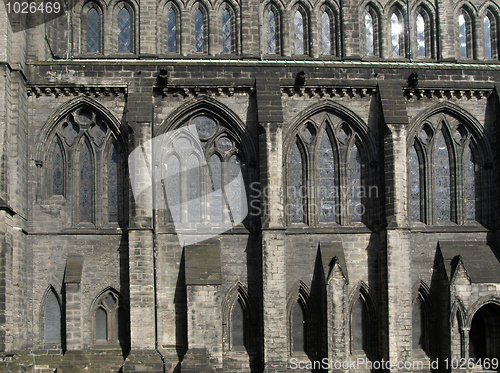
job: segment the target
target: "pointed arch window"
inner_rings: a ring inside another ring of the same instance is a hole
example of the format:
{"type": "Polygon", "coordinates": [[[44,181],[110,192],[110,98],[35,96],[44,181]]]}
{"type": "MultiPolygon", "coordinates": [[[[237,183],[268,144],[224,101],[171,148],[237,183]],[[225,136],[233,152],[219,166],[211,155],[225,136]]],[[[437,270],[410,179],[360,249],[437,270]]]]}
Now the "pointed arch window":
{"type": "Polygon", "coordinates": [[[203,53],[205,50],[205,19],[203,11],[199,8],[198,8],[195,13],[195,52],[199,53],[203,53]]]}
{"type": "Polygon", "coordinates": [[[269,5],[266,11],[265,18],[266,22],[267,46],[266,52],[269,54],[279,54],[280,50],[280,22],[279,13],[277,9],[273,5],[269,5]]]}
{"type": "Polygon", "coordinates": [[[320,211],[320,222],[337,222],[338,210],[335,177],[335,164],[332,144],[326,131],[325,131],[321,139],[319,150],[319,191],[318,196],[320,211]]]}
{"type": "Polygon", "coordinates": [[[472,23],[471,18],[468,12],[464,9],[462,9],[458,17],[459,37],[460,57],[465,58],[472,58],[472,23]]]}
{"type": "Polygon", "coordinates": [[[349,163],[350,167],[351,206],[350,207],[351,222],[360,222],[362,217],[364,213],[364,207],[362,201],[363,190],[361,182],[361,156],[357,146],[355,144],[351,151],[349,163]]]}
{"type": "Polygon", "coordinates": [[[233,25],[234,21],[230,9],[225,8],[222,13],[222,39],[223,53],[233,53],[233,25]]]}
{"type": "Polygon", "coordinates": [[[412,146],[410,152],[408,164],[409,170],[409,200],[410,220],[415,221],[421,221],[421,201],[420,178],[420,166],[418,156],[416,151],[415,146],[412,146]]]}
{"type": "Polygon", "coordinates": [[[380,38],[379,27],[379,18],[377,12],[373,8],[369,7],[366,11],[364,18],[365,34],[365,47],[366,55],[371,56],[379,56],[379,42],[380,38]]]}
{"type": "Polygon", "coordinates": [[[167,41],[167,53],[177,53],[177,21],[178,17],[176,9],[171,5],[167,12],[167,25],[166,29],[167,33],[166,37],[167,41]]]}
{"type": "Polygon", "coordinates": [[[390,20],[391,26],[391,48],[393,56],[405,56],[405,27],[403,14],[400,10],[396,8],[392,12],[390,20]]]}
{"type": "Polygon", "coordinates": [[[360,297],[355,303],[352,309],[351,318],[351,348],[353,354],[358,354],[361,352],[367,352],[368,348],[367,349],[368,343],[367,339],[368,329],[368,311],[364,302],[360,297]]]}
{"type": "Polygon", "coordinates": [[[483,19],[484,43],[484,58],[498,58],[499,55],[498,50],[498,44],[499,40],[498,35],[498,20],[496,14],[492,10],[488,9],[483,19]]]}
{"type": "Polygon", "coordinates": [[[127,317],[123,302],[115,292],[111,291],[107,291],[94,303],[95,305],[93,311],[93,338],[95,344],[117,344],[122,343],[125,341],[127,333],[127,317]]]}
{"type": "Polygon", "coordinates": [[[424,57],[427,55],[426,50],[426,23],[425,19],[421,13],[419,13],[416,18],[417,38],[417,55],[420,57],[424,57]]]}
{"type": "Polygon", "coordinates": [[[241,300],[238,298],[234,305],[231,317],[231,344],[233,350],[240,350],[245,348],[245,337],[246,331],[245,324],[244,309],[242,305],[241,300]]]}
{"type": "Polygon", "coordinates": [[[321,13],[321,46],[322,54],[326,56],[329,55],[338,56],[337,45],[337,39],[336,18],[334,12],[330,8],[325,6],[321,13]]]}
{"type": "Polygon", "coordinates": [[[291,326],[292,332],[292,351],[296,353],[299,352],[306,352],[306,321],[305,312],[303,307],[300,301],[297,301],[293,310],[291,326]]]}
{"type": "Polygon", "coordinates": [[[132,37],[131,14],[129,10],[124,6],[118,13],[118,53],[130,53],[132,50],[132,37]]]}
{"type": "Polygon", "coordinates": [[[426,337],[425,318],[424,312],[421,301],[417,298],[414,302],[412,310],[412,348],[415,350],[426,350],[426,345],[425,341],[426,337]]]}
{"type": "Polygon", "coordinates": [[[199,159],[193,154],[188,157],[187,164],[188,173],[187,171],[188,191],[188,220],[191,222],[197,222],[201,220],[201,183],[200,164],[199,159]]]}
{"type": "Polygon", "coordinates": [[[87,53],[99,53],[101,49],[100,42],[101,34],[100,16],[98,11],[92,7],[87,14],[87,32],[86,36],[87,42],[87,53]]]}
{"type": "Polygon", "coordinates": [[[307,29],[306,24],[307,20],[303,13],[301,9],[295,11],[293,22],[294,22],[294,50],[296,55],[301,55],[307,53],[307,29]]]}
{"type": "Polygon", "coordinates": [[[475,164],[472,151],[469,145],[465,150],[464,159],[464,190],[465,212],[465,221],[472,221],[476,220],[476,187],[475,182],[476,178],[475,173],[475,164]]]}
{"type": "Polygon", "coordinates": [[[108,155],[107,183],[108,193],[108,222],[118,222],[119,204],[119,163],[118,152],[115,145],[113,143],[108,155]]]}
{"type": "Polygon", "coordinates": [[[434,156],[434,168],[435,174],[434,178],[435,200],[436,201],[435,212],[437,221],[451,221],[451,190],[450,185],[451,181],[450,174],[450,160],[448,148],[443,133],[440,132],[436,142],[434,156]]]}
{"type": "Polygon", "coordinates": [[[47,293],[45,297],[43,311],[43,340],[45,344],[61,344],[61,309],[59,301],[53,289],[50,289],[47,293]]]}
{"type": "Polygon", "coordinates": [[[303,161],[301,152],[297,143],[293,147],[291,151],[289,181],[289,189],[288,191],[289,195],[291,220],[295,223],[300,223],[304,222],[304,202],[303,197],[305,193],[305,187],[303,181],[303,161]]]}
{"type": "Polygon", "coordinates": [[[65,161],[64,157],[61,142],[57,141],[54,148],[53,152],[52,163],[52,171],[53,175],[52,180],[52,195],[58,195],[65,196],[65,161]]]}

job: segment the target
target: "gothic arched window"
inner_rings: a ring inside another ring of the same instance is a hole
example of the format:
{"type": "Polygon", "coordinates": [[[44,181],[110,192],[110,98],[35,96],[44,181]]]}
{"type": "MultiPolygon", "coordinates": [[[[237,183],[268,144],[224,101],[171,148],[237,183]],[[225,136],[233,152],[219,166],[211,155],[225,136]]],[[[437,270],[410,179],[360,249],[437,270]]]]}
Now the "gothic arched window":
{"type": "Polygon", "coordinates": [[[321,11],[321,50],[323,55],[339,56],[338,47],[337,22],[335,14],[328,6],[324,6],[321,11]]]}
{"type": "Polygon", "coordinates": [[[128,53],[132,52],[132,20],[131,13],[127,7],[123,7],[118,13],[118,53],[128,53]]]}
{"type": "Polygon", "coordinates": [[[409,212],[410,220],[415,221],[421,221],[421,200],[420,177],[420,166],[418,156],[416,151],[415,146],[412,146],[410,151],[408,163],[409,173],[409,212]]]}
{"type": "Polygon", "coordinates": [[[361,351],[366,352],[367,350],[368,318],[368,311],[364,302],[362,299],[358,299],[355,303],[352,309],[351,316],[351,345],[352,353],[355,354],[361,351]]]}
{"type": "Polygon", "coordinates": [[[499,40],[498,33],[498,22],[496,14],[492,10],[488,9],[483,19],[484,43],[484,58],[498,58],[498,44],[499,40]]]}
{"type": "Polygon", "coordinates": [[[271,54],[280,54],[280,18],[279,13],[276,7],[271,3],[266,9],[265,13],[266,31],[266,42],[267,44],[266,53],[271,54]]]}
{"type": "Polygon", "coordinates": [[[100,296],[94,304],[93,313],[93,339],[95,344],[118,344],[125,341],[127,333],[127,314],[123,303],[118,295],[112,291],[107,291],[100,296]]]}
{"type": "Polygon", "coordinates": [[[391,26],[391,48],[393,56],[405,56],[406,49],[405,40],[405,25],[403,13],[398,8],[394,8],[391,14],[390,22],[391,26]]]}
{"type": "Polygon", "coordinates": [[[245,335],[246,331],[244,309],[239,298],[234,304],[233,311],[231,317],[231,346],[233,350],[236,350],[245,348],[245,335]]]}
{"type": "Polygon", "coordinates": [[[65,165],[65,159],[63,153],[61,141],[57,141],[54,147],[52,161],[52,171],[53,175],[52,180],[52,195],[58,195],[65,196],[65,178],[66,180],[65,172],[66,174],[65,165]]]}
{"type": "Polygon", "coordinates": [[[371,56],[377,56],[380,54],[379,47],[380,34],[379,27],[379,18],[377,13],[372,7],[368,7],[366,11],[364,16],[365,36],[364,40],[365,42],[365,47],[366,55],[371,56]]]}
{"type": "Polygon", "coordinates": [[[93,178],[94,170],[94,163],[90,148],[90,146],[87,141],[84,141],[83,145],[80,151],[79,172],[80,176],[79,183],[79,222],[83,222],[94,223],[94,176],[93,178]]]}
{"type": "Polygon", "coordinates": [[[178,16],[178,13],[175,7],[171,5],[170,6],[167,11],[166,30],[166,43],[168,53],[175,53],[178,51],[177,44],[178,16]]]}
{"type": "Polygon", "coordinates": [[[100,42],[101,34],[100,36],[101,31],[100,18],[99,12],[93,7],[87,12],[87,32],[86,36],[87,42],[87,53],[99,53],[101,50],[100,42]]]}
{"type": "Polygon", "coordinates": [[[305,192],[305,187],[303,181],[303,164],[302,155],[296,142],[292,149],[290,160],[289,188],[288,192],[290,197],[290,213],[292,222],[299,223],[304,222],[304,201],[303,197],[305,192]]]}
{"type": "Polygon", "coordinates": [[[233,33],[234,21],[232,15],[232,13],[229,8],[225,8],[222,13],[222,53],[234,53],[233,33]]]}
{"type": "Polygon", "coordinates": [[[472,20],[468,10],[462,9],[458,17],[459,37],[460,57],[467,58],[472,58],[473,54],[473,50],[472,20]]]}
{"type": "Polygon", "coordinates": [[[292,352],[306,352],[306,321],[305,312],[303,307],[300,301],[298,301],[293,309],[291,326],[292,332],[292,352]]]}
{"type": "Polygon", "coordinates": [[[43,340],[45,344],[61,344],[61,307],[58,299],[53,288],[50,288],[46,294],[44,299],[43,314],[43,340]]]}
{"type": "Polygon", "coordinates": [[[194,19],[195,23],[195,52],[200,53],[206,52],[205,45],[206,34],[205,15],[201,7],[198,8],[195,13],[194,19]]]}
{"type": "Polygon", "coordinates": [[[300,6],[298,6],[295,11],[293,18],[294,42],[294,54],[301,55],[308,54],[308,20],[306,11],[300,6]]]}

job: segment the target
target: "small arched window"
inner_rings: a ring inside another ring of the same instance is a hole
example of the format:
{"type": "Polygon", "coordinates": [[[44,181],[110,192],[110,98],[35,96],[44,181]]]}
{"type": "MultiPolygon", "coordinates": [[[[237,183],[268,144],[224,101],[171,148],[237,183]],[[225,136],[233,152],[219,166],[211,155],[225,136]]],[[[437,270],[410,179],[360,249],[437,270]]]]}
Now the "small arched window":
{"type": "Polygon", "coordinates": [[[118,295],[111,291],[106,291],[95,303],[93,314],[93,324],[94,328],[93,333],[93,339],[96,344],[117,344],[124,341],[126,335],[127,319],[125,309],[118,295]]]}
{"type": "Polygon", "coordinates": [[[171,6],[167,12],[167,25],[166,29],[167,35],[166,34],[167,44],[167,53],[177,53],[177,20],[178,16],[175,8],[171,6]]]}
{"type": "Polygon", "coordinates": [[[95,8],[91,8],[87,14],[87,32],[86,36],[87,46],[87,53],[99,53],[101,50],[100,42],[101,34],[100,36],[101,29],[100,20],[100,16],[98,12],[95,8]]]}
{"type": "Polygon", "coordinates": [[[498,22],[496,14],[492,10],[488,9],[483,19],[484,39],[484,58],[498,58],[499,55],[498,50],[498,44],[499,40],[498,35],[498,22]]]}
{"type": "Polygon", "coordinates": [[[366,55],[371,56],[378,56],[380,52],[379,45],[380,36],[379,27],[379,20],[377,12],[372,7],[368,7],[364,16],[365,36],[364,40],[365,42],[365,47],[366,55]]]}
{"type": "Polygon", "coordinates": [[[118,16],[118,53],[130,53],[132,50],[131,24],[131,15],[129,10],[124,7],[119,11],[118,16]]]}
{"type": "Polygon", "coordinates": [[[195,51],[198,53],[203,53],[205,50],[205,19],[203,12],[200,8],[198,8],[195,13],[195,51]]]}
{"type": "Polygon", "coordinates": [[[409,170],[409,212],[410,220],[415,221],[421,221],[421,199],[420,192],[421,194],[420,185],[420,168],[418,156],[414,145],[410,151],[408,164],[409,170]]]}
{"type": "Polygon", "coordinates": [[[225,8],[222,13],[222,44],[223,48],[222,53],[233,53],[233,44],[232,40],[233,36],[233,22],[232,15],[229,9],[225,8]]]}
{"type": "Polygon", "coordinates": [[[61,308],[57,297],[53,289],[50,289],[47,293],[45,297],[45,301],[43,309],[43,340],[45,344],[61,344],[61,308]]]}
{"type": "Polygon", "coordinates": [[[267,48],[266,52],[269,54],[279,54],[280,48],[280,20],[278,11],[273,5],[269,5],[267,9],[265,15],[266,24],[267,44],[267,48]]]}
{"type": "Polygon", "coordinates": [[[426,55],[426,23],[424,18],[423,15],[419,13],[416,18],[417,38],[417,43],[418,51],[417,55],[420,57],[425,57],[426,55]]]}
{"type": "Polygon", "coordinates": [[[414,302],[412,313],[412,348],[415,350],[426,350],[426,344],[425,342],[426,338],[425,317],[424,312],[421,301],[417,298],[414,302]]]}
{"type": "Polygon", "coordinates": [[[293,310],[291,326],[292,332],[292,352],[306,352],[306,321],[304,309],[300,301],[297,301],[293,310]]]}
{"type": "Polygon", "coordinates": [[[244,311],[240,300],[239,299],[234,303],[233,311],[231,317],[231,346],[233,350],[240,350],[245,348],[245,324],[244,311]]]}
{"type": "Polygon", "coordinates": [[[306,33],[304,21],[304,16],[300,10],[297,10],[294,15],[294,46],[295,54],[299,55],[306,53],[306,33]]]}
{"type": "Polygon", "coordinates": [[[458,17],[459,35],[460,57],[467,58],[472,58],[473,53],[472,48],[473,48],[472,41],[472,25],[471,18],[468,12],[464,9],[462,9],[458,17]]]}
{"type": "Polygon", "coordinates": [[[322,14],[321,18],[322,42],[322,51],[323,55],[331,55],[332,53],[331,37],[332,33],[331,25],[332,23],[330,16],[325,10],[322,14]]]}
{"type": "Polygon", "coordinates": [[[393,56],[405,56],[405,32],[404,19],[403,15],[399,9],[394,9],[391,15],[390,21],[391,25],[391,48],[393,56]]]}
{"type": "Polygon", "coordinates": [[[351,318],[351,348],[353,354],[358,354],[363,351],[363,352],[367,352],[367,348],[368,344],[367,342],[368,326],[368,311],[365,304],[360,297],[355,303],[352,309],[351,318]]]}

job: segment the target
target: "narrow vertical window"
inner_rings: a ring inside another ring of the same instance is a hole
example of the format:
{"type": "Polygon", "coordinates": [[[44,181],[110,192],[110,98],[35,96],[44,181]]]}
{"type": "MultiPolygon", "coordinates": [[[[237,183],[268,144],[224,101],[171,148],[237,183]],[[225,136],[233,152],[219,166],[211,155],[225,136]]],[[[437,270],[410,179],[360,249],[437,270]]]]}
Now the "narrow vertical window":
{"type": "Polygon", "coordinates": [[[354,305],[352,310],[351,319],[351,344],[353,352],[365,351],[367,343],[366,344],[367,334],[367,311],[364,302],[359,298],[354,305]]]}
{"type": "Polygon", "coordinates": [[[299,301],[297,302],[293,310],[292,321],[292,344],[294,352],[305,352],[306,348],[305,329],[306,326],[305,323],[306,322],[303,308],[299,301]]]}
{"type": "Polygon", "coordinates": [[[289,185],[288,192],[290,200],[291,220],[295,223],[299,223],[304,221],[304,212],[303,199],[305,191],[303,184],[303,166],[301,153],[297,144],[296,143],[292,149],[291,156],[289,180],[289,185]]]}
{"type": "Polygon", "coordinates": [[[337,215],[337,206],[336,199],[337,193],[335,183],[335,172],[333,150],[332,145],[326,132],[326,130],[321,139],[319,151],[318,167],[319,177],[319,184],[318,199],[320,210],[320,214],[319,218],[320,222],[335,222],[337,215]]]}
{"type": "Polygon", "coordinates": [[[231,14],[228,9],[224,9],[223,13],[222,14],[222,29],[223,49],[223,53],[231,53],[232,51],[232,19],[231,14]]]}
{"type": "Polygon", "coordinates": [[[172,7],[168,10],[167,17],[167,52],[172,53],[177,52],[177,18],[176,11],[172,7]]]}
{"type": "Polygon", "coordinates": [[[107,175],[108,201],[108,218],[109,222],[118,222],[118,207],[119,203],[118,201],[119,187],[118,180],[119,176],[118,171],[118,153],[115,146],[113,145],[110,150],[108,157],[107,175]]]}
{"type": "Polygon", "coordinates": [[[202,10],[198,8],[195,14],[195,51],[199,53],[205,52],[204,51],[204,16],[202,10]]]}
{"type": "Polygon", "coordinates": [[[127,53],[131,52],[131,19],[130,12],[126,8],[122,8],[118,14],[118,53],[127,53]]]}
{"type": "Polygon", "coordinates": [[[460,14],[458,18],[459,28],[459,34],[460,52],[460,56],[463,57],[468,57],[468,37],[467,22],[466,18],[464,14],[460,14]]]}
{"type": "Polygon", "coordinates": [[[403,25],[401,20],[396,13],[392,13],[391,18],[391,33],[392,55],[395,56],[400,56],[402,51],[401,38],[403,30],[403,25]]]}
{"type": "Polygon", "coordinates": [[[100,52],[100,19],[99,14],[95,8],[91,8],[87,14],[87,52],[92,53],[96,53],[100,52]]]}
{"type": "Polygon", "coordinates": [[[412,348],[418,350],[425,350],[425,322],[422,305],[421,301],[419,299],[415,299],[412,311],[412,348]]]}
{"type": "Polygon", "coordinates": [[[228,162],[224,162],[224,170],[225,178],[224,187],[225,197],[231,211],[231,218],[233,223],[242,221],[245,218],[247,210],[245,194],[246,193],[241,171],[241,161],[237,155],[232,155],[228,162]]]}
{"type": "Polygon", "coordinates": [[[424,18],[422,14],[418,14],[416,18],[417,38],[418,56],[421,57],[425,57],[426,55],[426,23],[424,18]]]}
{"type": "Polygon", "coordinates": [[[93,222],[93,176],[92,178],[93,169],[91,151],[88,144],[85,142],[80,152],[80,183],[79,187],[80,209],[80,222],[93,222]]]}
{"type": "Polygon", "coordinates": [[[61,146],[59,142],[57,142],[54,148],[52,162],[52,195],[59,195],[63,196],[65,195],[64,191],[65,187],[65,173],[64,160],[61,146]]]}
{"type": "Polygon", "coordinates": [[[326,11],[322,13],[321,21],[322,23],[322,51],[323,55],[329,55],[333,54],[332,52],[331,37],[331,21],[330,16],[326,11]]]}
{"type": "Polygon", "coordinates": [[[244,313],[242,305],[238,299],[235,303],[232,314],[231,335],[232,347],[237,349],[245,347],[245,330],[244,313]]]}
{"type": "Polygon", "coordinates": [[[200,164],[198,158],[193,154],[187,159],[187,165],[188,207],[188,220],[191,222],[197,222],[201,220],[201,185],[200,164]]]}
{"type": "Polygon", "coordinates": [[[362,203],[362,199],[363,193],[361,182],[361,159],[360,154],[356,145],[354,145],[351,151],[349,163],[350,167],[350,175],[351,197],[351,204],[350,208],[351,222],[360,222],[364,211],[364,207],[362,203]]]}
{"type": "Polygon", "coordinates": [[[369,11],[365,15],[365,32],[366,54],[369,55],[375,55],[374,42],[374,29],[373,18],[369,11]]]}
{"type": "Polygon", "coordinates": [[[226,202],[223,202],[222,187],[222,174],[221,161],[218,155],[215,154],[211,156],[209,163],[210,171],[211,186],[210,201],[210,214],[211,212],[210,221],[221,221],[222,217],[223,205],[226,202]]]}
{"type": "Polygon", "coordinates": [[[446,143],[443,133],[441,131],[437,139],[434,155],[434,170],[435,174],[434,178],[435,198],[436,207],[435,205],[436,221],[450,221],[451,218],[450,213],[451,205],[450,182],[450,165],[448,149],[446,143]]]}
{"type": "Polygon", "coordinates": [[[271,54],[276,54],[277,52],[277,22],[276,15],[272,9],[270,9],[267,16],[267,35],[268,53],[271,54]]]}
{"type": "Polygon", "coordinates": [[[469,146],[467,148],[464,155],[464,182],[465,216],[465,221],[472,221],[476,220],[476,196],[475,173],[475,165],[472,152],[469,146]]]}
{"type": "Polygon", "coordinates": [[[294,18],[294,38],[295,54],[304,54],[304,31],[303,16],[301,12],[297,10],[295,13],[294,18]]]}
{"type": "Polygon", "coordinates": [[[177,221],[181,221],[181,194],[180,163],[177,157],[172,155],[168,158],[167,163],[166,192],[164,191],[166,197],[168,196],[167,202],[168,200],[169,220],[170,222],[177,221]]]}
{"type": "Polygon", "coordinates": [[[48,344],[57,344],[61,343],[61,311],[59,303],[55,294],[53,290],[50,290],[47,295],[45,301],[43,317],[44,333],[44,342],[48,344]]]}
{"type": "Polygon", "coordinates": [[[492,58],[492,45],[491,22],[489,16],[485,16],[483,22],[484,30],[485,50],[485,58],[492,58]]]}
{"type": "Polygon", "coordinates": [[[410,191],[409,202],[409,212],[410,220],[415,221],[421,221],[420,192],[420,178],[419,161],[415,147],[413,146],[410,151],[409,160],[409,187],[410,191]]]}
{"type": "Polygon", "coordinates": [[[96,341],[107,341],[108,337],[108,330],[107,315],[106,311],[102,308],[98,308],[95,313],[95,337],[96,341]]]}

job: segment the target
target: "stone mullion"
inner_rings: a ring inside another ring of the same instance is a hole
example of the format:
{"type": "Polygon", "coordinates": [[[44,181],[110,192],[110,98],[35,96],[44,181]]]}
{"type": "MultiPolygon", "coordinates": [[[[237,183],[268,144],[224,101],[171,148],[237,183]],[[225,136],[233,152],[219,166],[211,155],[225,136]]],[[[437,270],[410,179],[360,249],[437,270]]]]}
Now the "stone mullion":
{"type": "Polygon", "coordinates": [[[212,56],[216,55],[222,52],[221,45],[221,38],[219,38],[219,31],[220,31],[218,15],[215,10],[211,10],[207,12],[207,20],[206,20],[208,48],[208,55],[212,56]]]}
{"type": "Polygon", "coordinates": [[[180,25],[180,30],[178,31],[180,35],[179,39],[180,41],[180,55],[186,56],[194,52],[194,42],[193,44],[194,36],[191,35],[194,33],[193,22],[191,17],[191,13],[187,10],[182,10],[180,16],[181,20],[180,25]]]}
{"type": "Polygon", "coordinates": [[[319,44],[321,33],[320,34],[321,29],[318,25],[317,12],[311,11],[308,18],[308,34],[307,32],[308,38],[308,55],[318,59],[320,48],[318,48],[319,44]]]}

